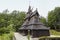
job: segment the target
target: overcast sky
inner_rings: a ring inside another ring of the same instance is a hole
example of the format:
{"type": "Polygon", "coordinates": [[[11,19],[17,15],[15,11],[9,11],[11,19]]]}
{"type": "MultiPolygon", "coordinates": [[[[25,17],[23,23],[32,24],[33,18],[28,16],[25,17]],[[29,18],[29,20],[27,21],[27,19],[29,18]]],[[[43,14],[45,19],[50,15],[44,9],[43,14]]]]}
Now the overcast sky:
{"type": "Polygon", "coordinates": [[[10,11],[16,10],[23,11],[27,11],[29,6],[29,2],[32,7],[34,11],[36,8],[37,8],[40,15],[46,17],[47,17],[48,13],[48,11],[52,10],[56,7],[60,7],[60,0],[0,0],[0,12],[1,12],[6,9],[8,9],[10,11]]]}

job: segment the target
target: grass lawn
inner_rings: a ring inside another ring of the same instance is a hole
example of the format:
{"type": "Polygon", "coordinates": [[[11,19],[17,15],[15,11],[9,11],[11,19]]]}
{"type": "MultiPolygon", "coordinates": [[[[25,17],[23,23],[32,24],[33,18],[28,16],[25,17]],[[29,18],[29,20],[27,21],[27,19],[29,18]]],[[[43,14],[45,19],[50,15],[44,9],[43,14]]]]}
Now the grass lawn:
{"type": "Polygon", "coordinates": [[[12,40],[13,38],[13,32],[8,33],[10,34],[6,34],[0,35],[0,40],[12,40]]]}
{"type": "MultiPolygon", "coordinates": [[[[50,35],[60,36],[60,32],[59,32],[55,30],[50,30],[50,35]]],[[[39,37],[39,39],[48,39],[46,38],[51,39],[55,38],[53,39],[57,38],[60,38],[60,37],[54,37],[46,36],[42,36],[44,37],[39,37]]]]}
{"type": "Polygon", "coordinates": [[[55,30],[50,30],[50,35],[60,35],[60,32],[59,32],[55,30]]]}

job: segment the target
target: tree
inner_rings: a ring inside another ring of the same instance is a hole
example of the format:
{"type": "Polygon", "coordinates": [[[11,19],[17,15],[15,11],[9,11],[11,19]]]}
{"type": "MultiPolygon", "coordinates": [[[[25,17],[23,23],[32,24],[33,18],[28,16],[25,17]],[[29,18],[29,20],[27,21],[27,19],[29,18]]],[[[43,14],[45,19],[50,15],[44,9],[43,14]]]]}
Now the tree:
{"type": "Polygon", "coordinates": [[[26,15],[25,12],[19,12],[19,11],[16,11],[16,10],[11,13],[12,18],[11,19],[10,21],[12,24],[14,24],[14,28],[15,30],[18,31],[18,29],[19,29],[24,21],[24,19],[26,15]],[[15,13],[16,12],[16,13],[15,13]]]}
{"type": "Polygon", "coordinates": [[[42,17],[40,18],[40,22],[41,22],[46,25],[47,25],[46,18],[42,17]]]}
{"type": "Polygon", "coordinates": [[[1,13],[0,14],[0,32],[1,34],[9,32],[8,33],[11,31],[18,31],[18,30],[21,26],[24,21],[25,15],[26,15],[25,12],[21,11],[23,12],[20,12],[15,10],[11,12],[13,13],[9,13],[7,12],[9,11],[5,10],[1,13]]]}
{"type": "Polygon", "coordinates": [[[49,13],[48,11],[48,25],[49,27],[50,25],[51,29],[56,29],[60,28],[60,7],[56,7],[55,9],[50,11],[49,13]]]}

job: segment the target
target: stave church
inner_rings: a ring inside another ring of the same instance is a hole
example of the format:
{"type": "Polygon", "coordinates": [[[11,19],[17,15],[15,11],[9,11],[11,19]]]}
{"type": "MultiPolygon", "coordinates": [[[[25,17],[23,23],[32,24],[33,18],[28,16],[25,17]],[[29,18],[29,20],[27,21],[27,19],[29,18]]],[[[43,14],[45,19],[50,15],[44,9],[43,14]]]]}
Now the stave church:
{"type": "Polygon", "coordinates": [[[24,21],[23,25],[19,28],[19,32],[25,35],[28,35],[28,33],[33,37],[37,37],[46,36],[50,36],[50,31],[49,33],[50,28],[45,26],[44,24],[40,22],[40,18],[37,8],[33,13],[31,6],[29,6],[27,14],[24,20],[24,21]]]}

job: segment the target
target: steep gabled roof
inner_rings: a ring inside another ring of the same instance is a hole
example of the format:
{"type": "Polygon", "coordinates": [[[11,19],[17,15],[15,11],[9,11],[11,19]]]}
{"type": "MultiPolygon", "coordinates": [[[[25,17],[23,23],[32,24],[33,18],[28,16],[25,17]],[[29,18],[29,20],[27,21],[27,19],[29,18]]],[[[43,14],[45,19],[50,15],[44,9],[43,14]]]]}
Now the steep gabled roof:
{"type": "Polygon", "coordinates": [[[21,30],[33,29],[37,30],[35,29],[39,30],[37,29],[42,29],[49,30],[49,28],[44,25],[44,24],[39,21],[39,14],[37,10],[36,10],[33,12],[30,11],[30,12],[26,14],[30,14],[26,16],[28,17],[25,18],[25,21],[20,29],[21,30]],[[36,20],[38,21],[34,21],[33,19],[30,19],[35,16],[37,15],[38,20],[37,18],[36,20]],[[28,20],[29,18],[30,20],[31,21],[28,20]]]}
{"type": "MultiPolygon", "coordinates": [[[[34,16],[34,15],[38,15],[39,17],[39,14],[37,10],[37,8],[33,13],[31,10],[30,14],[25,17],[25,20],[34,16]]],[[[28,15],[28,12],[27,13],[28,15]]]]}
{"type": "Polygon", "coordinates": [[[31,30],[35,30],[42,29],[49,30],[50,28],[43,25],[26,25],[28,26],[24,26],[19,29],[22,30],[26,30],[30,29],[31,30]]]}

